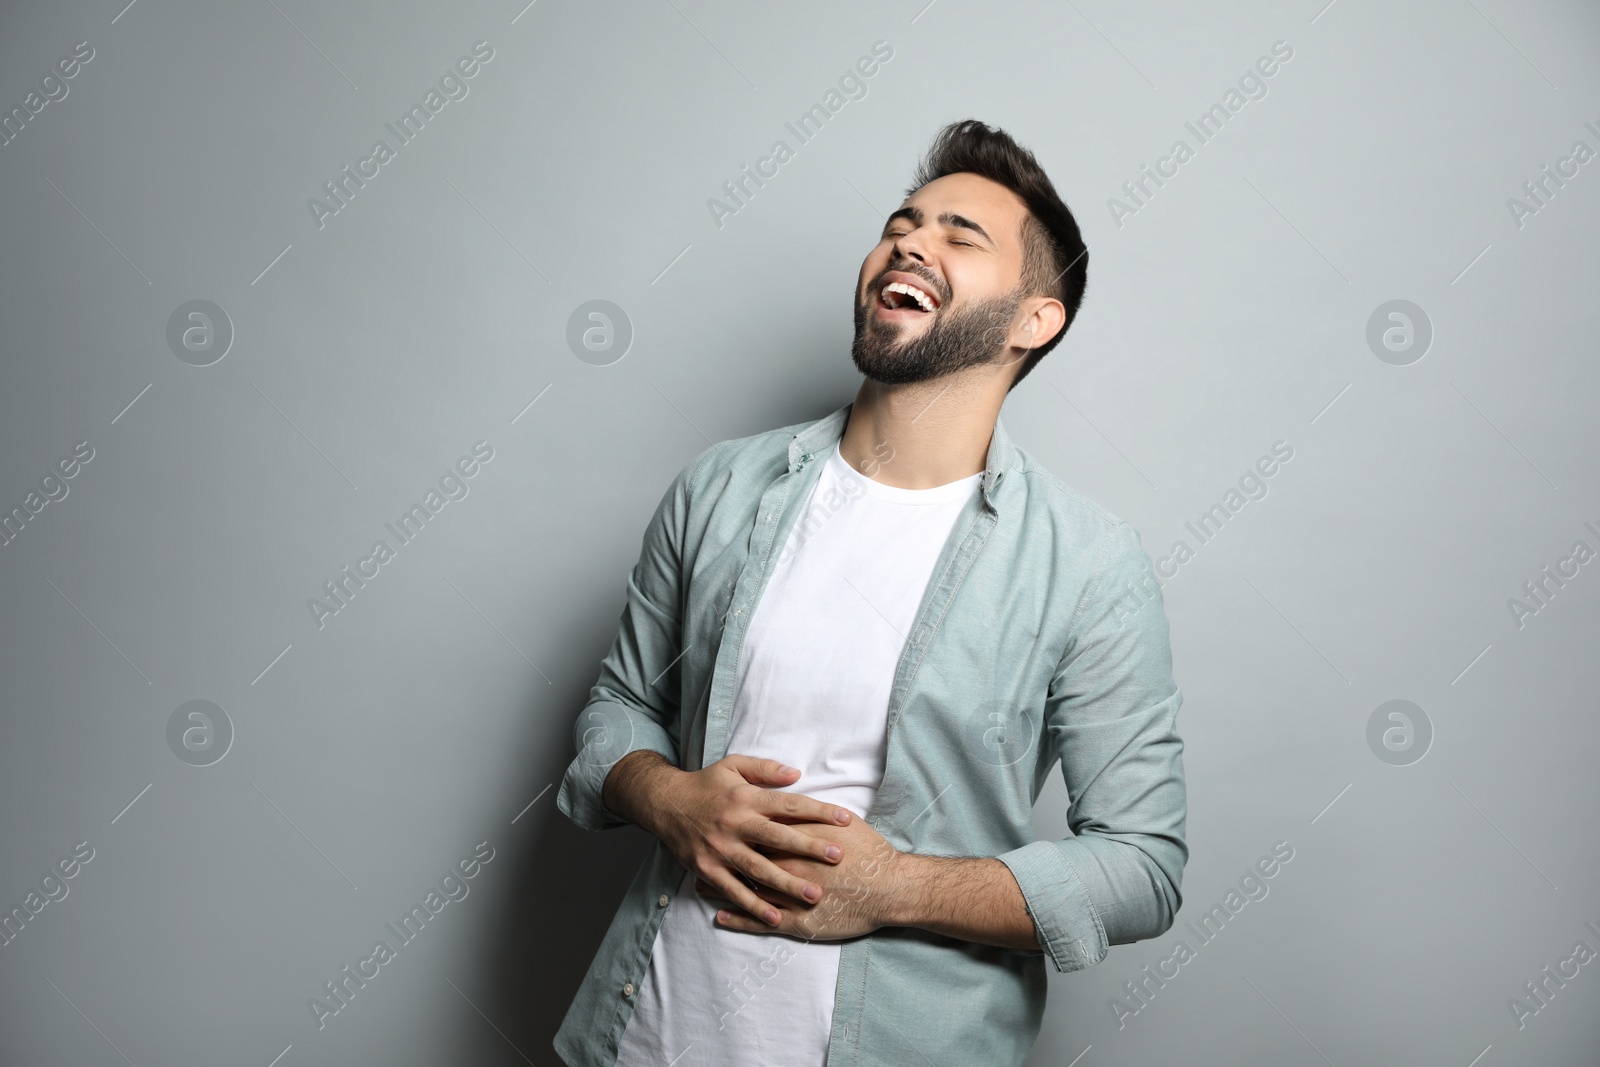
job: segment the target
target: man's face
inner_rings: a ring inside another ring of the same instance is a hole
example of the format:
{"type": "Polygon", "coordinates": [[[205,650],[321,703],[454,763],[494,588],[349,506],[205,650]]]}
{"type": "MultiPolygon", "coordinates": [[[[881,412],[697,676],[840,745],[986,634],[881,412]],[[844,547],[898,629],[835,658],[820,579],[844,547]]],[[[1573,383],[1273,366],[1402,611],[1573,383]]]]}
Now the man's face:
{"type": "Polygon", "coordinates": [[[1023,258],[1019,232],[1027,210],[1021,199],[1002,185],[968,172],[945,176],[918,189],[887,221],[880,240],[864,261],[856,288],[852,360],[866,377],[885,384],[902,384],[931,380],[963,369],[1011,358],[1019,362],[1027,353],[1007,357],[1009,344],[1033,345],[1022,333],[1017,313],[1023,299],[1019,289],[1023,258]],[[915,295],[900,291],[894,282],[919,288],[933,307],[928,311],[915,295]]]}

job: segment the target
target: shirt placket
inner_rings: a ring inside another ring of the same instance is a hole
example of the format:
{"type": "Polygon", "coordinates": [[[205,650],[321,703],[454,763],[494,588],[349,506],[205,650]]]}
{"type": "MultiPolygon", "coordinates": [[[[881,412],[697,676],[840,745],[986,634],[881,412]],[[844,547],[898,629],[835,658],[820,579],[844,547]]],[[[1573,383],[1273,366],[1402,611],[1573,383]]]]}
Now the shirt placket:
{"type": "MultiPolygon", "coordinates": [[[[724,640],[720,644],[714,664],[701,766],[705,766],[725,756],[731,733],[731,713],[734,702],[738,660],[751,617],[768,580],[768,564],[779,538],[786,537],[796,517],[786,513],[785,507],[814,453],[806,450],[792,465],[790,469],[763,492],[750,535],[749,552],[738,579],[728,611],[724,640]]],[[[814,481],[804,480],[807,490],[814,481]]]]}

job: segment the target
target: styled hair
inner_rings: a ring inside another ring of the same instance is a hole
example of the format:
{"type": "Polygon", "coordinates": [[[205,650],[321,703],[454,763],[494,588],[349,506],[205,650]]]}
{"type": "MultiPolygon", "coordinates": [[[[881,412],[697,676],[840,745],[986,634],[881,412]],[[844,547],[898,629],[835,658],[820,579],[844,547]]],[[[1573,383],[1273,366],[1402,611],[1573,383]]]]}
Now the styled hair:
{"type": "Polygon", "coordinates": [[[1014,388],[1060,341],[1076,317],[1086,288],[1087,251],[1075,219],[1032,152],[1015,141],[1008,133],[974,119],[953,122],[939,131],[914,174],[908,197],[926,184],[952,173],[973,173],[1007,187],[1022,200],[1028,211],[1020,230],[1024,259],[1018,291],[1022,297],[1045,296],[1059,300],[1065,311],[1064,325],[1050,340],[1033,348],[1021,364],[1009,388],[1014,388]]]}

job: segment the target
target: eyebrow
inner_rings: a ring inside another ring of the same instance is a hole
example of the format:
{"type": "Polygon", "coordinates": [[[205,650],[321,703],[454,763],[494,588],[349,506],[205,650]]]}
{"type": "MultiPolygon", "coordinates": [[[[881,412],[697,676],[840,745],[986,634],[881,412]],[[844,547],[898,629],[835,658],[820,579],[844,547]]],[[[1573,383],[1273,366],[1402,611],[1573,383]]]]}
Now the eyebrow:
{"type": "MultiPolygon", "coordinates": [[[[945,212],[938,215],[938,222],[945,226],[961,228],[973,231],[991,245],[995,245],[993,238],[976,222],[956,213],[945,212]]],[[[884,228],[885,232],[896,219],[904,218],[916,225],[921,225],[925,215],[920,209],[913,206],[905,206],[892,213],[885,222],[884,228]]]]}

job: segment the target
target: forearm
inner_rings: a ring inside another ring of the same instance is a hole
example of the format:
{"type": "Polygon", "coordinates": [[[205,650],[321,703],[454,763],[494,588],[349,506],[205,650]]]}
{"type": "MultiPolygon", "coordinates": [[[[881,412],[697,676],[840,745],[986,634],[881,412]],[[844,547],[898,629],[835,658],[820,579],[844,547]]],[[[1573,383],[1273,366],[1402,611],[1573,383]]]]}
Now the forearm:
{"type": "Polygon", "coordinates": [[[884,925],[916,927],[966,941],[1019,950],[1040,951],[1035,926],[1015,877],[1002,861],[986,858],[953,858],[901,853],[894,861],[901,866],[884,925]]]}
{"type": "Polygon", "coordinates": [[[651,795],[664,776],[684,772],[654,750],[639,750],[630,753],[617,762],[608,773],[602,788],[602,805],[614,815],[654,833],[653,815],[661,805],[651,795]]]}

